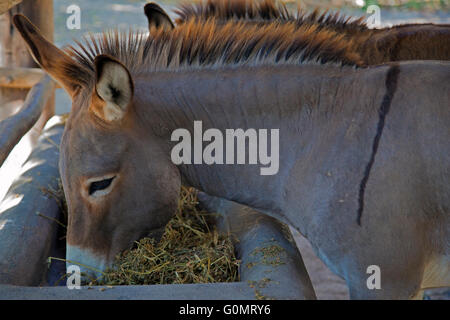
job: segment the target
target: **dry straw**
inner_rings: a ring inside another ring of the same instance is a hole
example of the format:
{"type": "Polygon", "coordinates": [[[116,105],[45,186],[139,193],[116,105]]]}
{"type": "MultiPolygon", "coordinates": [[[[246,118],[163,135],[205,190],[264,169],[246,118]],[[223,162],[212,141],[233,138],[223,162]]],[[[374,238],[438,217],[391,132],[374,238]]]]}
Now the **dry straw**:
{"type": "Polygon", "coordinates": [[[136,248],[129,250],[118,256],[113,268],[105,271],[101,280],[91,284],[114,285],[173,284],[202,283],[229,282],[239,281],[239,262],[236,257],[233,243],[229,236],[221,234],[211,225],[212,215],[199,207],[195,189],[182,188],[177,214],[168,224],[160,242],[156,244],[153,239],[145,238],[136,243],[136,248]]]}
{"type": "MultiPolygon", "coordinates": [[[[209,213],[200,207],[197,198],[197,193],[195,189],[182,187],[176,215],[168,223],[161,239],[157,244],[152,238],[144,238],[136,242],[135,248],[128,250],[116,257],[113,267],[104,271],[100,279],[92,279],[89,285],[134,285],[167,284],[208,283],[223,282],[232,282],[239,281],[239,261],[236,257],[233,242],[230,235],[219,233],[213,225],[215,214],[209,213]]],[[[67,219],[67,207],[61,182],[58,191],[48,189],[44,191],[57,199],[63,199],[60,204],[63,214],[64,222],[55,221],[66,229],[65,223],[67,219]]],[[[67,261],[65,259],[54,257],[48,257],[49,266],[53,260],[67,261]]],[[[57,282],[59,283],[66,275],[57,282]]]]}

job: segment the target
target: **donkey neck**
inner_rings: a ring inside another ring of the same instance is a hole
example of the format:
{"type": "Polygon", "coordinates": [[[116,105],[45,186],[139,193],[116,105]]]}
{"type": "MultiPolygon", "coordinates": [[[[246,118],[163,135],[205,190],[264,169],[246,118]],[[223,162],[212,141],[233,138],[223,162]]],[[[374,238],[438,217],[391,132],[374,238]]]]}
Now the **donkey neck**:
{"type": "MultiPolygon", "coordinates": [[[[136,109],[138,117],[151,134],[165,143],[168,153],[175,143],[170,141],[171,133],[178,128],[186,128],[194,137],[194,121],[201,121],[203,129],[215,128],[225,133],[225,129],[279,129],[279,170],[277,174],[264,176],[260,174],[261,165],[249,165],[203,164],[179,165],[179,169],[186,183],[210,194],[248,205],[295,225],[289,206],[291,194],[289,188],[293,180],[313,174],[308,169],[307,161],[320,161],[327,166],[327,158],[321,160],[337,150],[320,150],[320,144],[333,145],[330,141],[341,140],[348,130],[356,130],[355,125],[361,128],[360,122],[366,119],[366,110],[376,118],[377,109],[367,105],[367,94],[378,94],[374,88],[384,87],[375,83],[371,88],[361,87],[362,70],[323,65],[311,65],[297,66],[288,65],[284,66],[268,66],[172,72],[144,75],[136,79],[136,109]]],[[[371,144],[366,140],[368,150],[371,144]]],[[[224,145],[224,159],[227,149],[224,145]]]]}

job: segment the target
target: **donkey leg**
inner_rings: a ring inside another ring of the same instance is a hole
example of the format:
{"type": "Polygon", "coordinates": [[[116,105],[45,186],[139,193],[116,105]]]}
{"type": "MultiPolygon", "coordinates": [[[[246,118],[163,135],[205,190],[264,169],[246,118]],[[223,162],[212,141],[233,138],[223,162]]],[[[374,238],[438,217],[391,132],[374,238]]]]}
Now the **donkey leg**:
{"type": "Polygon", "coordinates": [[[423,290],[422,286],[424,271],[426,264],[425,254],[418,246],[416,239],[410,239],[409,243],[405,242],[399,243],[395,241],[388,241],[376,247],[369,245],[364,248],[366,252],[357,251],[352,264],[348,266],[344,273],[349,289],[351,299],[423,299],[423,290]]]}
{"type": "Polygon", "coordinates": [[[423,300],[424,298],[424,290],[419,290],[415,296],[410,299],[414,300],[423,300]]]}
{"type": "MultiPolygon", "coordinates": [[[[431,247],[428,237],[429,232],[417,221],[411,221],[408,215],[396,215],[384,207],[379,210],[373,210],[367,211],[361,226],[355,222],[354,216],[346,214],[342,211],[337,214],[331,212],[316,216],[308,226],[308,237],[316,253],[333,272],[345,279],[352,299],[410,299],[416,296],[421,289],[425,270],[430,258],[431,247]]],[[[385,203],[381,202],[382,207],[385,203]]]]}
{"type": "Polygon", "coordinates": [[[409,281],[402,281],[402,283],[389,283],[383,282],[381,289],[368,289],[367,287],[361,286],[360,282],[362,282],[366,279],[361,279],[361,281],[347,282],[349,287],[350,299],[355,300],[411,300],[409,299],[418,300],[423,300],[424,292],[420,287],[420,280],[418,281],[413,280],[409,281]]]}

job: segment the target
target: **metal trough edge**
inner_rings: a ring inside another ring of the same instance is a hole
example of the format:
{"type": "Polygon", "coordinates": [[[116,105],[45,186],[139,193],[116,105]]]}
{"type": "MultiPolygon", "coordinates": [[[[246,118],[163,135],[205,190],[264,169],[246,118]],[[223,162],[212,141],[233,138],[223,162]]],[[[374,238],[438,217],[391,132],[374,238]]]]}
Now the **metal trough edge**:
{"type": "Polygon", "coordinates": [[[16,178],[5,197],[0,204],[0,284],[9,284],[31,286],[36,286],[40,284],[47,270],[46,260],[50,252],[52,244],[56,241],[58,225],[55,221],[59,219],[60,211],[58,201],[50,191],[58,189],[59,169],[58,171],[59,145],[64,127],[59,117],[53,117],[47,124],[36,146],[22,167],[20,175],[16,178]]]}

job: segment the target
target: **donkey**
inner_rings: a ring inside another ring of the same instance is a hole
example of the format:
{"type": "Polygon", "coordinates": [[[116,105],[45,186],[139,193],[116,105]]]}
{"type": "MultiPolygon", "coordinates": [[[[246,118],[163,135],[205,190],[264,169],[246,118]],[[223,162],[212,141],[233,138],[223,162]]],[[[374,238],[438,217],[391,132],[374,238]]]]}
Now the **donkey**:
{"type": "MultiPolygon", "coordinates": [[[[295,15],[290,12],[284,3],[273,0],[209,0],[193,3],[187,3],[180,5],[176,12],[179,17],[176,21],[178,25],[185,23],[192,19],[198,19],[204,21],[211,19],[225,23],[229,21],[241,21],[251,25],[261,25],[269,23],[278,23],[295,22],[297,26],[314,25],[321,29],[329,29],[343,34],[354,41],[354,51],[360,54],[366,65],[374,65],[393,61],[414,60],[450,60],[450,25],[418,24],[408,24],[379,29],[369,29],[363,18],[355,19],[344,16],[339,13],[331,14],[327,12],[321,13],[317,10],[307,13],[299,9],[295,15]]],[[[149,28],[158,27],[174,28],[174,24],[167,13],[155,3],[149,3],[143,8],[148,20],[149,28]]]]}
{"type": "Polygon", "coordinates": [[[363,69],[350,61],[335,34],[320,30],[305,34],[305,28],[294,32],[290,24],[249,27],[233,23],[218,25],[213,21],[202,23],[192,21],[170,32],[160,29],[149,36],[105,32],[101,38],[90,37],[79,49],[69,48],[63,51],[48,42],[24,16],[16,15],[14,22],[38,63],[70,93],[73,104],[61,144],[60,171],[69,211],[67,242],[67,258],[102,271],[118,252],[132,245],[133,241],[151,232],[156,236],[173,214],[178,198],[181,181],[211,195],[231,200],[258,210],[294,227],[308,238],[319,257],[348,283],[351,298],[417,298],[423,289],[450,285],[449,209],[450,205],[449,100],[450,63],[443,61],[400,62],[363,69]],[[204,130],[214,128],[224,133],[227,128],[279,129],[279,172],[274,175],[260,175],[259,167],[254,165],[186,164],[175,165],[171,158],[174,130],[184,128],[193,136],[194,121],[202,121],[204,130]],[[380,269],[380,285],[373,289],[367,284],[367,270],[374,266],[380,269]]]}

